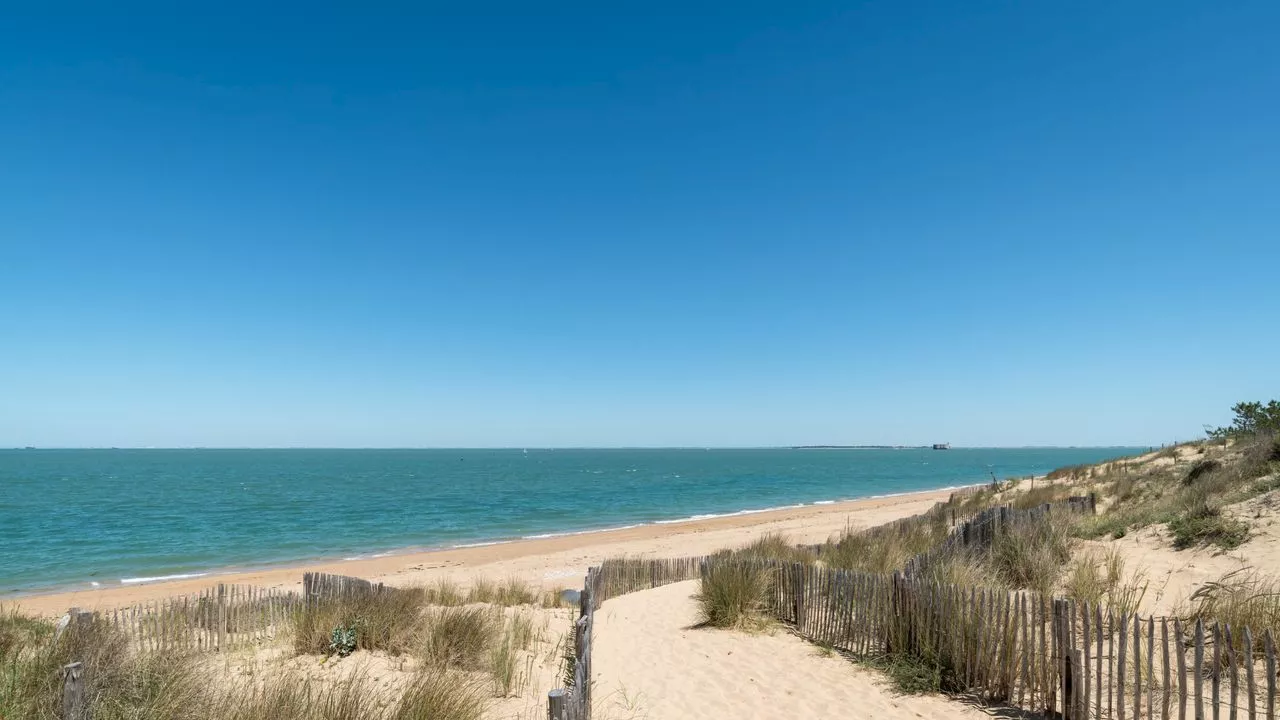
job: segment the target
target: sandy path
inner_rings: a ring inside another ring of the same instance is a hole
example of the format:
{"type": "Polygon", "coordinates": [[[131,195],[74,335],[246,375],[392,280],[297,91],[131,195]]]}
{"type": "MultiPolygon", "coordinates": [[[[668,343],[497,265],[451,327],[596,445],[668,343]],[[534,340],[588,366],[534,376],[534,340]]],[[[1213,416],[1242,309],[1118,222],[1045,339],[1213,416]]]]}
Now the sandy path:
{"type": "Polygon", "coordinates": [[[358,560],[316,563],[275,569],[213,575],[196,579],[23,596],[0,597],[0,603],[19,604],[24,611],[48,615],[61,615],[67,608],[108,609],[195,592],[220,582],[300,590],[302,573],[310,570],[349,575],[400,585],[429,582],[445,574],[463,582],[478,575],[493,578],[518,577],[547,588],[580,587],[587,568],[609,557],[674,557],[709,554],[723,548],[744,545],[765,532],[782,532],[798,543],[819,543],[848,526],[867,527],[923,512],[951,495],[952,490],[936,490],[891,497],[866,499],[825,505],[814,505],[750,514],[515,542],[476,547],[405,554],[358,560]]]}
{"type": "Polygon", "coordinates": [[[598,612],[594,656],[597,716],[612,720],[668,720],[690,718],[716,718],[792,720],[796,718],[988,718],[981,710],[937,696],[898,696],[885,686],[878,675],[837,656],[822,656],[814,646],[784,631],[756,634],[690,628],[697,614],[692,597],[699,583],[692,581],[626,595],[606,602],[598,612]]]}

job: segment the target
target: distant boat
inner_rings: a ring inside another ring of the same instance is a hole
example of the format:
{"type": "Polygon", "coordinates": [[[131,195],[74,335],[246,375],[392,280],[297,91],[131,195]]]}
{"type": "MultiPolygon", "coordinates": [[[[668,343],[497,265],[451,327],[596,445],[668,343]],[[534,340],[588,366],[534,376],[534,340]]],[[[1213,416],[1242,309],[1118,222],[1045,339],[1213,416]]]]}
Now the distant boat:
{"type": "Polygon", "coordinates": [[[936,443],[932,445],[932,450],[950,450],[950,443],[936,443]]]}

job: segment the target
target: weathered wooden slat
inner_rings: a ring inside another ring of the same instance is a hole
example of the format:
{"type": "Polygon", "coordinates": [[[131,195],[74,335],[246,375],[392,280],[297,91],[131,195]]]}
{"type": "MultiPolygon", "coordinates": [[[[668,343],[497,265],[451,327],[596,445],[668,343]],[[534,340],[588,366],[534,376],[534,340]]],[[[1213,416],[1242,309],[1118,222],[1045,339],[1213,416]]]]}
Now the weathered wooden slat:
{"type": "Polygon", "coordinates": [[[1246,626],[1243,631],[1243,653],[1246,676],[1246,685],[1248,709],[1248,716],[1250,720],[1256,720],[1256,684],[1254,670],[1254,639],[1250,629],[1246,626]]]}
{"type": "Polygon", "coordinates": [[[1155,675],[1154,672],[1154,654],[1155,642],[1154,621],[1154,617],[1149,617],[1147,621],[1147,659],[1146,682],[1146,716],[1153,719],[1153,699],[1155,675]]]}
{"type": "Polygon", "coordinates": [[[1126,717],[1125,707],[1127,700],[1126,689],[1126,665],[1128,629],[1129,616],[1125,615],[1120,619],[1119,648],[1117,659],[1117,667],[1115,680],[1116,692],[1116,703],[1117,717],[1122,720],[1126,717]]]}
{"type": "Polygon", "coordinates": [[[1266,714],[1267,720],[1275,720],[1275,705],[1277,672],[1275,647],[1271,630],[1269,628],[1264,631],[1264,642],[1265,664],[1268,687],[1267,694],[1266,714]]]}
{"type": "Polygon", "coordinates": [[[1094,705],[1096,718],[1102,718],[1103,674],[1103,655],[1104,647],[1102,614],[1100,607],[1095,607],[1094,616],[1096,643],[1096,668],[1094,705]]]}
{"type": "Polygon", "coordinates": [[[1215,623],[1213,629],[1213,664],[1211,670],[1211,690],[1212,716],[1214,720],[1220,720],[1220,700],[1221,636],[1220,624],[1215,623]]]}
{"type": "Polygon", "coordinates": [[[1223,626],[1224,653],[1230,669],[1229,681],[1230,703],[1228,714],[1230,720],[1237,720],[1238,690],[1238,677],[1232,629],[1228,623],[1223,626]]]}
{"type": "Polygon", "coordinates": [[[1204,643],[1205,639],[1202,619],[1197,619],[1195,629],[1194,667],[1193,665],[1195,698],[1194,713],[1195,720],[1204,720],[1204,702],[1203,683],[1204,661],[1204,643]]]}

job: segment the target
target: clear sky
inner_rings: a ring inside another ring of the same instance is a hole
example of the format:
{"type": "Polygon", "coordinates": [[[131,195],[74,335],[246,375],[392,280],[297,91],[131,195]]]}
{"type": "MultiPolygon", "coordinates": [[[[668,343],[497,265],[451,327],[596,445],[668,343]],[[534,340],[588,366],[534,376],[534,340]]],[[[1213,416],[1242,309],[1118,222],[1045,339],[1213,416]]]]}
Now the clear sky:
{"type": "Polygon", "coordinates": [[[1280,2],[902,2],[406,4],[402,7],[328,3],[106,4],[6,7],[0,37],[0,446],[504,446],[765,445],[813,443],[1148,444],[1194,437],[1205,423],[1225,422],[1232,402],[1280,395],[1280,2]]]}

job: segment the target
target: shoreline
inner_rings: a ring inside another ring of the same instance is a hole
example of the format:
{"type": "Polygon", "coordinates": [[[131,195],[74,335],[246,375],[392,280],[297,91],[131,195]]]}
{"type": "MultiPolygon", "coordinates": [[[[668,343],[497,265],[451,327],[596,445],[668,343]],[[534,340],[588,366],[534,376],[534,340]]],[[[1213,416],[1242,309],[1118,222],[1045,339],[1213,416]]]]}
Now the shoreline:
{"type": "Polygon", "coordinates": [[[1,604],[43,614],[60,614],[73,605],[88,609],[111,609],[171,596],[190,594],[215,584],[246,584],[286,589],[301,589],[301,574],[314,571],[354,576],[395,585],[429,581],[440,575],[461,572],[472,576],[517,576],[542,586],[573,586],[589,566],[609,557],[624,555],[698,555],[749,541],[757,533],[780,531],[810,542],[821,542],[850,523],[868,526],[919,513],[958,490],[983,483],[833,501],[823,501],[772,508],[699,515],[618,527],[549,533],[516,539],[502,539],[438,548],[408,548],[344,558],[320,558],[263,567],[226,567],[205,572],[177,573],[150,581],[139,580],[95,587],[51,588],[11,594],[0,599],[1,604]]]}
{"type": "Polygon", "coordinates": [[[88,592],[188,580],[216,582],[218,578],[341,563],[500,545],[571,536],[592,535],[652,526],[676,525],[713,519],[746,516],[817,506],[830,506],[845,503],[905,496],[927,492],[958,491],[986,483],[965,484],[839,499],[826,499],[761,508],[751,508],[715,513],[698,513],[683,517],[640,521],[626,524],[477,539],[449,544],[386,546],[365,550],[289,559],[176,569],[154,576],[123,577],[114,581],[80,580],[24,589],[0,590],[0,604],[11,604],[27,598],[78,592],[88,592]]]}

